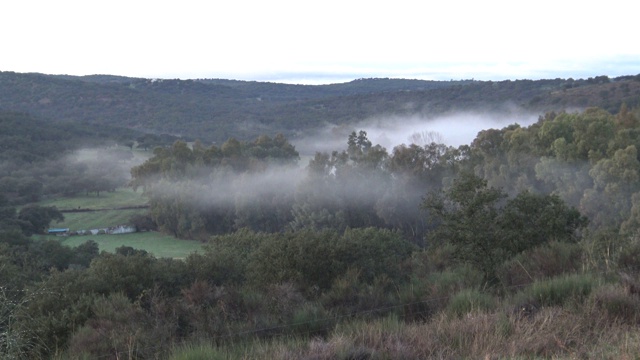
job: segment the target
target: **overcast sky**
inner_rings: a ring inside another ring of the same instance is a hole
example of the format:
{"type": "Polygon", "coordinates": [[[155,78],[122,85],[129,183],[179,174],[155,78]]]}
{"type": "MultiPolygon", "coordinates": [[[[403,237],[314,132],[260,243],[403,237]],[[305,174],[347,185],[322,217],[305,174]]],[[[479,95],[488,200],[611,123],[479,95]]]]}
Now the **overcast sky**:
{"type": "Polygon", "coordinates": [[[2,4],[0,70],[7,71],[81,75],[106,74],[151,78],[220,78],[314,84],[348,81],[356,78],[389,77],[441,80],[473,78],[483,80],[526,79],[635,75],[640,73],[640,47],[637,42],[639,5],[631,1],[579,2],[558,0],[520,1],[370,1],[328,0],[315,2],[273,0],[179,1],[113,0],[109,1],[31,0],[8,0],[2,4]]]}

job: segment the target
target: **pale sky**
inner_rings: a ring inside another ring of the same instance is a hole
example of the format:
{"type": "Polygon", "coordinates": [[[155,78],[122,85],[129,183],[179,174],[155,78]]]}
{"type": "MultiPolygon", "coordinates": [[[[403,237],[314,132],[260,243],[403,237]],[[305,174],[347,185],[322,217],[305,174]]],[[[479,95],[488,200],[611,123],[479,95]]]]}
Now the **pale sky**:
{"type": "Polygon", "coordinates": [[[482,80],[526,79],[635,75],[640,73],[640,48],[637,37],[639,4],[631,1],[579,2],[558,0],[520,1],[475,0],[445,1],[370,1],[328,0],[315,2],[278,0],[171,1],[121,0],[102,1],[42,0],[6,0],[2,5],[0,71],[31,72],[78,75],[105,74],[150,78],[218,78],[299,83],[325,83],[349,81],[357,78],[386,77],[440,80],[476,78],[482,80]]]}

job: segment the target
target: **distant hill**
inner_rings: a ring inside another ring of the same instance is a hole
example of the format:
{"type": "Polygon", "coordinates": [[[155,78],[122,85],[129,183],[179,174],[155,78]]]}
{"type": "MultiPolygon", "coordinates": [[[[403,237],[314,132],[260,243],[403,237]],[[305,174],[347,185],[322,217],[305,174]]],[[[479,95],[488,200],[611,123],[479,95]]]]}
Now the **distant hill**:
{"type": "Polygon", "coordinates": [[[210,142],[221,142],[231,137],[250,139],[259,134],[275,134],[280,132],[292,138],[327,124],[347,124],[363,120],[376,115],[418,115],[429,117],[453,111],[486,110],[500,110],[507,105],[540,112],[598,106],[614,112],[624,101],[630,106],[636,106],[640,100],[640,76],[628,76],[611,79],[605,76],[580,80],[567,79],[502,81],[498,82],[466,80],[456,81],[433,81],[398,79],[361,79],[341,84],[321,85],[298,85],[217,79],[174,80],[133,78],[109,75],[73,76],[0,72],[0,110],[30,113],[47,121],[116,127],[157,134],[164,133],[210,142]]]}
{"type": "Polygon", "coordinates": [[[0,166],[8,163],[31,164],[53,159],[74,150],[86,147],[99,147],[110,146],[123,139],[134,138],[142,134],[123,128],[107,126],[99,126],[92,124],[82,124],[66,122],[57,122],[45,121],[24,113],[0,111],[0,166]]]}

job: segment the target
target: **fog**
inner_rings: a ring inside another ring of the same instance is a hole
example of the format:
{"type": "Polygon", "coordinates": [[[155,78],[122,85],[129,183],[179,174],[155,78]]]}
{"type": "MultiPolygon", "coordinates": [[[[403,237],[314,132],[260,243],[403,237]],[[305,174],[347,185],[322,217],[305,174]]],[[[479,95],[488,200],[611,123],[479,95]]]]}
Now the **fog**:
{"type": "Polygon", "coordinates": [[[71,165],[77,165],[86,166],[92,172],[109,173],[110,177],[129,180],[131,178],[130,173],[130,169],[134,166],[142,164],[149,156],[143,156],[138,152],[134,152],[128,149],[116,148],[83,148],[75,151],[64,158],[65,163],[71,165]]]}
{"type": "Polygon", "coordinates": [[[158,181],[154,186],[154,192],[159,192],[168,197],[175,197],[195,203],[197,206],[206,208],[213,206],[223,208],[234,206],[243,199],[247,201],[258,201],[265,198],[287,198],[293,195],[298,184],[304,177],[306,173],[304,169],[293,166],[278,166],[274,165],[263,171],[257,172],[238,173],[228,169],[214,169],[209,175],[175,181],[167,180],[158,181]]]}
{"type": "MultiPolygon", "coordinates": [[[[348,136],[353,131],[365,130],[371,143],[385,147],[389,152],[398,145],[414,143],[421,146],[432,142],[441,143],[455,147],[471,143],[480,131],[491,128],[501,128],[516,123],[524,127],[537,121],[539,115],[511,109],[502,112],[491,113],[483,112],[459,112],[432,118],[417,115],[413,116],[378,116],[349,126],[329,124],[313,135],[292,141],[301,157],[298,167],[270,165],[266,170],[237,173],[227,168],[208,169],[199,174],[197,169],[191,169],[191,176],[186,176],[190,180],[170,181],[166,180],[157,182],[154,186],[156,191],[160,191],[166,196],[177,197],[196,203],[201,207],[232,207],[239,202],[258,201],[268,198],[289,198],[294,195],[297,187],[307,176],[306,168],[313,155],[317,152],[329,153],[346,149],[348,136]]],[[[371,183],[375,180],[369,177],[366,183],[345,183],[346,188],[342,195],[350,198],[345,201],[357,201],[371,196],[371,190],[380,189],[380,185],[371,183]]]]}
{"type": "Polygon", "coordinates": [[[459,112],[436,117],[428,117],[419,115],[409,116],[380,116],[371,118],[352,125],[328,125],[313,135],[292,141],[301,155],[312,155],[317,152],[328,152],[345,149],[348,135],[353,131],[363,130],[367,132],[368,138],[374,145],[378,144],[390,151],[397,145],[415,143],[419,145],[425,145],[425,138],[456,147],[471,143],[480,131],[492,128],[500,129],[511,124],[516,123],[524,127],[528,126],[536,122],[539,114],[524,111],[514,108],[507,109],[503,112],[459,112]]]}

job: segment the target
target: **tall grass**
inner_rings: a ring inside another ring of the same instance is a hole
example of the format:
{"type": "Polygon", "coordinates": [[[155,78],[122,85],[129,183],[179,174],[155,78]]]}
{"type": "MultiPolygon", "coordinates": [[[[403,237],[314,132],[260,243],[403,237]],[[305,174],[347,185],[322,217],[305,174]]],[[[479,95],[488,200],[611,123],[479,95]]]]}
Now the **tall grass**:
{"type": "Polygon", "coordinates": [[[474,313],[483,312],[494,309],[496,306],[496,302],[492,295],[480,291],[476,289],[465,289],[454,295],[449,302],[447,309],[447,313],[453,316],[460,317],[474,313]]]}
{"type": "Polygon", "coordinates": [[[268,341],[257,339],[248,339],[247,341],[223,345],[217,345],[205,342],[198,341],[194,343],[187,343],[177,347],[169,354],[168,360],[225,360],[248,359],[300,359],[307,350],[307,346],[308,342],[306,338],[292,337],[282,337],[268,341]]]}
{"type": "Polygon", "coordinates": [[[565,275],[546,280],[535,281],[532,285],[515,295],[516,302],[523,303],[530,303],[534,302],[540,306],[561,306],[570,301],[583,301],[591,292],[595,288],[600,284],[600,280],[594,276],[589,274],[574,274],[570,275],[565,275]]]}

